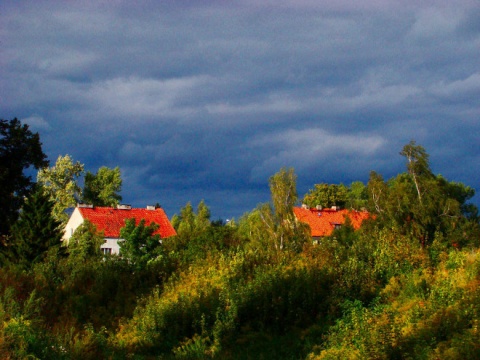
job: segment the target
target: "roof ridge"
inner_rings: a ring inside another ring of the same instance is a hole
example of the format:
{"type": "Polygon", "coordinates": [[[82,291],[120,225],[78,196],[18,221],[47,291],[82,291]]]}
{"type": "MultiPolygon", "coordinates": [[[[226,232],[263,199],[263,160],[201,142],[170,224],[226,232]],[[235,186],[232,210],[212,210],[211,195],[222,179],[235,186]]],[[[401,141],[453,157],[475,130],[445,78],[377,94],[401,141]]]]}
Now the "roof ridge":
{"type": "Polygon", "coordinates": [[[176,231],[171,224],[165,212],[162,208],[153,209],[139,208],[119,209],[112,207],[96,207],[92,208],[78,207],[81,216],[96,225],[99,230],[103,230],[106,237],[118,238],[120,235],[120,229],[125,226],[125,220],[134,218],[137,225],[143,219],[149,226],[152,222],[160,226],[153,234],[159,234],[163,237],[167,237],[176,235],[176,231]]]}

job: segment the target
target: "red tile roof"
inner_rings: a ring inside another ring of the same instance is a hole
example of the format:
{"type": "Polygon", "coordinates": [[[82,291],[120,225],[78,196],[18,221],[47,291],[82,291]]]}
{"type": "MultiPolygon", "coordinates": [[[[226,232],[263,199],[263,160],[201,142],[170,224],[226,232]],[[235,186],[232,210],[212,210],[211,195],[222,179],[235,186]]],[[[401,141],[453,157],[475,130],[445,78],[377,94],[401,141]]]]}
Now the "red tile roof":
{"type": "Polygon", "coordinates": [[[367,212],[342,209],[344,210],[324,209],[320,210],[314,209],[308,209],[297,207],[294,208],[294,213],[298,221],[306,223],[311,227],[311,236],[316,237],[329,236],[335,228],[335,225],[340,225],[344,223],[346,216],[350,217],[353,226],[355,230],[359,229],[363,221],[369,218],[370,214],[367,212]]]}
{"type": "Polygon", "coordinates": [[[77,207],[83,218],[88,220],[96,225],[97,229],[104,232],[104,236],[108,238],[120,238],[120,229],[125,226],[125,220],[134,218],[137,224],[143,219],[145,220],[145,224],[149,226],[152,222],[159,225],[159,227],[154,234],[158,234],[163,238],[164,238],[176,235],[176,232],[163,209],[157,208],[154,210],[150,210],[141,208],[121,209],[106,207],[96,207],[92,208],[84,207],[77,207]]]}

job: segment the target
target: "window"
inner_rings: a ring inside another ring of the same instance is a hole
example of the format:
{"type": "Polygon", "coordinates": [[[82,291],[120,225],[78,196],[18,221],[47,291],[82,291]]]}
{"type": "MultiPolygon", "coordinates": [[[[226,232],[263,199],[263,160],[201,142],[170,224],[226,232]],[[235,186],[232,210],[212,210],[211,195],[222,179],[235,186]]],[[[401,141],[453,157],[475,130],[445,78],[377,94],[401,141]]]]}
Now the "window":
{"type": "Polygon", "coordinates": [[[112,252],[112,248],[102,248],[103,255],[104,254],[111,254],[112,252]]]}

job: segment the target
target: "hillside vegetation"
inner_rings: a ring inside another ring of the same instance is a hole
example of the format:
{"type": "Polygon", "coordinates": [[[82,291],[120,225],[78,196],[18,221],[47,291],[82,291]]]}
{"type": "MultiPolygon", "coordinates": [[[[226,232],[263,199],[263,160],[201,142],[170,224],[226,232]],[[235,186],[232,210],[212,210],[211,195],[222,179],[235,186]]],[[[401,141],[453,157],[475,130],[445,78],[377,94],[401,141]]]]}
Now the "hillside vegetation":
{"type": "Polygon", "coordinates": [[[3,237],[0,276],[0,359],[343,359],[480,359],[480,231],[478,211],[469,201],[475,190],[460,183],[451,182],[431,171],[426,150],[412,142],[404,147],[401,154],[406,160],[406,171],[387,181],[373,171],[367,184],[316,186],[302,199],[314,206],[324,198],[347,207],[363,206],[373,215],[357,232],[347,223],[328,237],[313,245],[308,227],[294,220],[293,206],[299,204],[294,169],[282,169],[270,178],[271,203],[262,204],[235,222],[210,221],[208,206],[202,201],[195,210],[189,202],[171,221],[179,235],[165,239],[149,253],[135,251],[135,247],[150,243],[155,226],[127,224],[121,235],[129,241],[123,256],[105,256],[98,251],[103,236],[88,222],[75,232],[68,247],[61,246],[51,227],[56,221],[51,214],[54,204],[45,198],[41,188],[32,191],[17,220],[3,237]],[[49,242],[37,243],[44,227],[48,227],[49,242]],[[28,259],[19,252],[19,244],[30,251],[28,259]],[[39,200],[44,206],[27,206],[39,200]]]}

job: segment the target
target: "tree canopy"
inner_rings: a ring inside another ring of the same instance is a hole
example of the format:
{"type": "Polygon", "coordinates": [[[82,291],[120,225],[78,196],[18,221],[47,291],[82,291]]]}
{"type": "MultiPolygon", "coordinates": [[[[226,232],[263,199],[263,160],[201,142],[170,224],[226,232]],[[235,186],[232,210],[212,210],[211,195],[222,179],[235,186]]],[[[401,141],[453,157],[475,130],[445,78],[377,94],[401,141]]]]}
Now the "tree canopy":
{"type": "Polygon", "coordinates": [[[423,246],[432,243],[436,234],[445,234],[453,228],[458,228],[467,221],[466,215],[478,214],[475,205],[466,203],[476,193],[473,189],[462,184],[448,181],[440,175],[435,175],[430,168],[429,155],[423,147],[413,141],[404,146],[400,154],[407,159],[406,171],[387,181],[375,172],[371,172],[368,187],[370,209],[378,214],[382,224],[388,224],[405,233],[410,233],[418,239],[423,246]]]}
{"type": "Polygon", "coordinates": [[[348,198],[348,188],[344,185],[320,183],[321,184],[315,184],[314,189],[312,189],[305,195],[302,202],[312,208],[318,206],[325,208],[336,206],[344,207],[347,202],[348,198]]]}
{"type": "Polygon", "coordinates": [[[113,207],[119,204],[123,197],[118,193],[121,191],[122,183],[120,168],[116,166],[114,169],[110,169],[102,165],[95,175],[88,170],[85,176],[85,182],[82,200],[84,203],[91,204],[95,206],[102,206],[113,207]]]}
{"type": "Polygon", "coordinates": [[[60,246],[63,233],[60,228],[60,222],[53,218],[52,211],[54,204],[48,197],[41,186],[37,185],[27,199],[22,207],[18,221],[12,226],[12,236],[13,240],[10,245],[11,259],[25,267],[29,267],[34,263],[41,261],[43,256],[49,248],[56,246],[60,246]]]}
{"type": "Polygon", "coordinates": [[[347,207],[358,210],[367,206],[368,195],[366,186],[360,181],[353,181],[348,187],[343,184],[331,184],[323,183],[315,184],[313,189],[309,190],[302,200],[302,203],[312,208],[319,206],[323,208],[330,208],[333,206],[337,206],[343,208],[347,207]]]}
{"type": "Polygon", "coordinates": [[[85,220],[75,231],[68,241],[68,246],[67,251],[71,260],[74,262],[85,262],[89,259],[99,257],[101,254],[100,246],[104,243],[104,237],[90,221],[85,220]]]}
{"type": "Polygon", "coordinates": [[[294,205],[297,203],[298,197],[296,187],[296,175],[293,168],[282,168],[280,171],[270,177],[269,181],[271,197],[271,203],[261,204],[251,213],[243,217],[239,225],[243,232],[249,236],[252,246],[269,251],[300,251],[303,245],[309,236],[306,225],[298,222],[295,217],[293,210],[294,205]]]}
{"type": "Polygon", "coordinates": [[[210,210],[202,199],[197,206],[197,211],[195,212],[191,203],[189,202],[181,209],[179,215],[175,214],[172,218],[172,225],[177,232],[178,236],[182,238],[180,241],[187,240],[196,234],[198,235],[209,227],[211,223],[210,218],[210,210]]]}
{"type": "Polygon", "coordinates": [[[1,205],[0,214],[0,238],[9,234],[10,226],[14,223],[18,216],[18,212],[22,205],[25,197],[28,196],[34,184],[31,177],[24,172],[31,167],[37,169],[48,166],[47,156],[43,152],[39,134],[32,132],[27,124],[23,124],[16,118],[9,120],[0,119],[0,201],[1,205]]]}
{"type": "Polygon", "coordinates": [[[75,207],[81,198],[81,189],[78,184],[78,179],[83,173],[85,166],[78,161],[76,163],[68,154],[64,156],[59,156],[54,166],[40,169],[37,175],[37,181],[42,184],[48,196],[54,203],[53,214],[56,219],[64,224],[68,221],[68,216],[64,211],[71,207],[75,207]]]}
{"type": "Polygon", "coordinates": [[[148,225],[147,226],[145,220],[141,220],[137,226],[134,219],[127,219],[125,225],[120,232],[120,237],[124,240],[120,242],[120,253],[122,257],[139,269],[143,269],[149,261],[153,260],[160,255],[161,243],[160,235],[153,233],[158,229],[158,225],[153,223],[148,225]]]}

